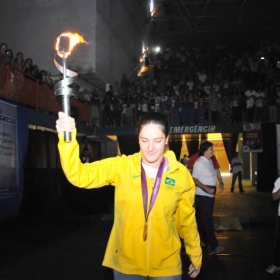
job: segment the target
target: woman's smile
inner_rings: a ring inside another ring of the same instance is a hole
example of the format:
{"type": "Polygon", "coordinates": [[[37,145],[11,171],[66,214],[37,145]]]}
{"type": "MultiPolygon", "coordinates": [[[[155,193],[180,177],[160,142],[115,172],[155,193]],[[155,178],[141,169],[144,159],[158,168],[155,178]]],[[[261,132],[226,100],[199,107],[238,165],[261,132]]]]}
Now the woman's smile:
{"type": "Polygon", "coordinates": [[[147,124],[142,128],[140,133],[139,136],[139,142],[140,148],[142,155],[142,161],[149,166],[154,167],[159,167],[160,162],[162,158],[165,148],[166,142],[167,144],[167,139],[164,134],[160,125],[154,124],[147,124]]]}

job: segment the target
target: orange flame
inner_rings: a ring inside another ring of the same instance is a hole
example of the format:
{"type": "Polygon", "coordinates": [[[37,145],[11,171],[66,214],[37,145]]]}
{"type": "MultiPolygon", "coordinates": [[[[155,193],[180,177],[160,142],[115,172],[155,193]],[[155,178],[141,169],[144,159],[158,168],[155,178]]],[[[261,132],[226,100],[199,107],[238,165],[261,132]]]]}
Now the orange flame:
{"type": "Polygon", "coordinates": [[[57,39],[55,48],[57,52],[57,54],[61,57],[65,56],[65,58],[71,54],[71,52],[76,44],[80,43],[84,43],[89,44],[83,37],[76,33],[74,34],[69,32],[67,33],[63,33],[58,36],[57,39]],[[60,50],[60,41],[61,37],[68,37],[69,39],[69,45],[67,51],[64,50],[60,50]]]}

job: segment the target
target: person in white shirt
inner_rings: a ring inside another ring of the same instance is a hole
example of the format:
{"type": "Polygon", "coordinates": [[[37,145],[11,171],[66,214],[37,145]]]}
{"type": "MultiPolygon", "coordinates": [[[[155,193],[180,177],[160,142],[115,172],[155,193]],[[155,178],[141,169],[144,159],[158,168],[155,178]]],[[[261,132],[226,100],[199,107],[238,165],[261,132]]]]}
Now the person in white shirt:
{"type": "Polygon", "coordinates": [[[243,188],[242,181],[243,164],[243,160],[242,159],[238,157],[238,152],[235,152],[234,156],[231,161],[231,165],[232,181],[230,192],[234,192],[234,188],[236,180],[238,177],[239,187],[239,192],[241,193],[245,192],[243,188]]]}
{"type": "MultiPolygon", "coordinates": [[[[218,242],[214,232],[213,223],[213,215],[214,201],[216,189],[217,173],[214,167],[211,159],[214,153],[213,145],[214,144],[208,141],[203,141],[200,146],[199,153],[200,157],[196,160],[193,167],[192,176],[196,186],[196,194],[195,199],[196,211],[196,215],[199,233],[202,241],[209,245],[212,252],[212,254],[217,254],[225,250],[225,248],[218,246],[218,242]]],[[[222,192],[224,188],[224,184],[220,184],[220,192],[222,192]]]]}
{"type": "Polygon", "coordinates": [[[194,89],[194,82],[190,80],[191,81],[189,81],[186,83],[190,92],[191,91],[194,89]]]}
{"type": "Polygon", "coordinates": [[[197,76],[198,74],[198,79],[201,83],[205,84],[207,79],[207,76],[203,70],[200,74],[198,71],[197,76]]]}

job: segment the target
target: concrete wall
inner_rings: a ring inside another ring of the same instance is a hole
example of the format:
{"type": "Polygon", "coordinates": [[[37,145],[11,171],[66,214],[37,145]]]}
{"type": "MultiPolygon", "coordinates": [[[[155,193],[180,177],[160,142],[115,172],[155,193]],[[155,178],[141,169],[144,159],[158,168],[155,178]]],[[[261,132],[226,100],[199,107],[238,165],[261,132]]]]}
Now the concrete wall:
{"type": "MultiPolygon", "coordinates": [[[[147,44],[147,33],[146,26],[144,22],[143,14],[145,7],[141,7],[138,5],[138,1],[124,0],[104,0],[100,1],[97,1],[97,13],[98,17],[97,21],[96,48],[96,63],[99,74],[103,79],[107,79],[106,82],[115,86],[115,82],[120,80],[123,73],[129,76],[133,70],[139,63],[139,59],[142,53],[142,46],[143,42],[147,44]]],[[[137,72],[134,72],[130,79],[135,80],[137,72]]]]}
{"type": "Polygon", "coordinates": [[[33,63],[39,66],[39,68],[50,72],[54,75],[60,74],[54,65],[53,58],[56,53],[54,49],[55,42],[58,36],[66,31],[77,32],[87,40],[90,44],[80,44],[75,47],[74,51],[67,60],[67,68],[76,71],[80,74],[84,74],[95,73],[99,78],[105,82],[113,83],[120,80],[123,73],[130,74],[138,62],[142,51],[142,41],[145,41],[146,32],[146,28],[143,17],[143,4],[140,8],[138,1],[124,0],[50,0],[46,1],[38,0],[30,0],[26,1],[18,0],[2,1],[0,12],[0,26],[1,42],[6,42],[13,51],[14,55],[19,51],[23,52],[25,58],[29,57],[33,59],[33,63]]]}
{"type": "Polygon", "coordinates": [[[33,59],[33,63],[38,65],[40,69],[49,70],[53,74],[59,73],[53,62],[53,58],[56,52],[54,48],[57,37],[62,33],[66,31],[77,32],[88,41],[91,45],[80,44],[76,46],[75,50],[67,60],[67,66],[74,69],[82,72],[87,71],[95,71],[95,57],[96,51],[95,47],[96,29],[96,1],[88,0],[77,1],[73,0],[50,0],[46,1],[32,0],[27,1],[15,0],[1,2],[0,16],[1,20],[0,29],[1,41],[7,43],[9,48],[13,49],[14,55],[19,51],[23,52],[25,58],[29,57],[33,59]]]}

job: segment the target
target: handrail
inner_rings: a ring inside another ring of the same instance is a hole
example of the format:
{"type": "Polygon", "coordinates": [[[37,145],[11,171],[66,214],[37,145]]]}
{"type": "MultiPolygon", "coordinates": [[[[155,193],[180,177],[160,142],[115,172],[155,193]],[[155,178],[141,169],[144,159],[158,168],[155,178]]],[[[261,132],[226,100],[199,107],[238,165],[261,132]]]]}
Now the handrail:
{"type": "MultiPolygon", "coordinates": [[[[54,91],[46,86],[41,84],[39,80],[25,74],[9,65],[5,65],[1,64],[0,67],[0,96],[3,96],[8,99],[12,100],[29,107],[33,108],[38,111],[38,110],[42,110],[53,114],[57,114],[61,109],[61,100],[55,97],[54,91]]],[[[89,105],[70,98],[71,109],[75,112],[75,117],[80,121],[86,123],[90,123],[90,107],[89,105]]]]}

